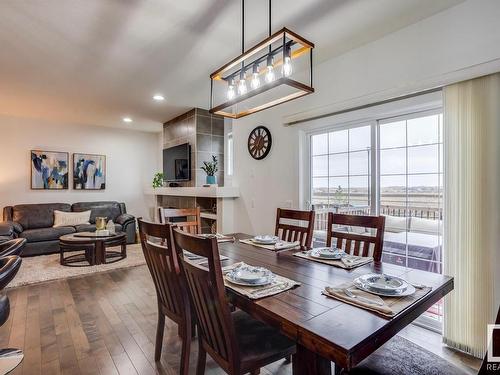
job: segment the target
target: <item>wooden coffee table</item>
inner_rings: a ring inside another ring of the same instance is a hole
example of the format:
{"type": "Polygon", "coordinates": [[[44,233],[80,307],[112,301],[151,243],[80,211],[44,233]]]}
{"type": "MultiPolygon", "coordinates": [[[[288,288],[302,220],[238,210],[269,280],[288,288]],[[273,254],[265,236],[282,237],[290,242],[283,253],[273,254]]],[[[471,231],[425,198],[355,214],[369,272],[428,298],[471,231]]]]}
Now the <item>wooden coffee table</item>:
{"type": "Polygon", "coordinates": [[[81,232],[64,235],[59,238],[60,256],[60,265],[79,267],[91,265],[107,264],[115,262],[126,258],[126,234],[122,232],[117,232],[116,234],[108,236],[98,236],[93,232],[81,232]],[[121,246],[121,251],[112,250],[107,250],[107,247],[121,246]],[[65,257],[65,253],[73,252],[78,251],[81,253],[71,255],[65,257]]]}

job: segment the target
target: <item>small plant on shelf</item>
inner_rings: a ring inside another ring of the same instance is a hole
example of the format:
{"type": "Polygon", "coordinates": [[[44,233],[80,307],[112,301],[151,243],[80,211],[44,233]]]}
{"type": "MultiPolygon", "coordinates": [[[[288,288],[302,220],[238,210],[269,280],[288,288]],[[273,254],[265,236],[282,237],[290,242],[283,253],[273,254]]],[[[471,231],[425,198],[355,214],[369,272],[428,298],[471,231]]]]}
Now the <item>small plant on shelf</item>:
{"type": "Polygon", "coordinates": [[[209,184],[214,184],[216,183],[215,174],[218,170],[218,161],[216,156],[212,155],[212,161],[204,161],[203,164],[204,164],[201,168],[207,175],[206,179],[206,183],[209,184]]]}
{"type": "Polygon", "coordinates": [[[154,175],[154,177],[152,183],[153,188],[158,188],[163,187],[164,179],[164,174],[161,172],[159,172],[154,175]]]}

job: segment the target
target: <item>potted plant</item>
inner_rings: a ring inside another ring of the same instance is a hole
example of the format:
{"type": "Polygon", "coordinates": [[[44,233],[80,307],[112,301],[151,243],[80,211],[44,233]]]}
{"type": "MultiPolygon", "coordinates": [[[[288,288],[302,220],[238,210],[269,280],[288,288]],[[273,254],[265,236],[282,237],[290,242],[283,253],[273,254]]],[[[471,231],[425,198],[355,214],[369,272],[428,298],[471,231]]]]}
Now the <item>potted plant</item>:
{"type": "Polygon", "coordinates": [[[217,157],[213,155],[212,157],[212,161],[204,161],[203,163],[204,165],[200,168],[207,174],[206,179],[206,183],[212,185],[216,184],[216,179],[215,174],[218,170],[218,162],[217,157]]]}
{"type": "Polygon", "coordinates": [[[161,172],[159,172],[155,174],[152,182],[152,187],[154,188],[158,188],[163,187],[164,181],[164,174],[161,172]]]}

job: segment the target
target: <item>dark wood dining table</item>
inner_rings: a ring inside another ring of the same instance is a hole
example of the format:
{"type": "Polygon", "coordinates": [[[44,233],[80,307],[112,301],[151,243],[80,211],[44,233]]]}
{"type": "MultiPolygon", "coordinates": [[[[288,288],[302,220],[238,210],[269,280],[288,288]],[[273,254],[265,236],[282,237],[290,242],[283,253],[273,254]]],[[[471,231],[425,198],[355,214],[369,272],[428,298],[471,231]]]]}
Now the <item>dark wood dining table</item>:
{"type": "Polygon", "coordinates": [[[296,341],[297,351],[293,363],[293,375],[318,375],[331,374],[331,362],[335,362],[335,373],[342,369],[346,373],[412,322],[453,289],[453,278],[437,274],[379,262],[374,262],[351,270],[347,270],[293,256],[294,250],[276,252],[239,242],[238,239],[248,238],[252,236],[239,233],[234,235],[236,241],[219,243],[219,251],[230,259],[223,262],[223,266],[242,261],[250,265],[266,267],[276,274],[298,281],[302,284],[294,289],[261,299],[253,300],[236,292],[230,288],[226,288],[230,302],[247,313],[279,329],[285,335],[296,341]],[[331,286],[350,281],[359,276],[368,273],[382,273],[403,278],[411,283],[432,287],[431,291],[389,320],[367,310],[321,295],[325,286],[331,286]]]}

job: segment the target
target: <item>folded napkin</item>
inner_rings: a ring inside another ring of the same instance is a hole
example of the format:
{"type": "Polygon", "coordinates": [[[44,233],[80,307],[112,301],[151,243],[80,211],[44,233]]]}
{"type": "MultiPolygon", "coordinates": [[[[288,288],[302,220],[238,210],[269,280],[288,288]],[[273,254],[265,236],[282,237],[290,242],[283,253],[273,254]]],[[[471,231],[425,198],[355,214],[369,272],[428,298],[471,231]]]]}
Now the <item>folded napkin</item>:
{"type": "Polygon", "coordinates": [[[383,297],[366,292],[356,288],[351,281],[332,287],[326,287],[322,293],[327,296],[355,306],[369,310],[379,315],[390,319],[411,305],[431,291],[433,288],[426,286],[421,286],[420,288],[416,288],[416,292],[414,294],[407,296],[383,297]],[[350,296],[346,293],[346,289],[351,293],[354,297],[350,296]]]}
{"type": "Polygon", "coordinates": [[[313,261],[326,264],[345,269],[352,269],[372,262],[374,258],[370,257],[363,257],[348,255],[340,259],[317,258],[310,256],[310,251],[303,251],[292,254],[295,256],[299,257],[313,261]]]}
{"type": "MultiPolygon", "coordinates": [[[[224,276],[225,286],[237,292],[246,296],[251,299],[258,299],[270,296],[272,296],[291,289],[297,286],[302,285],[299,282],[274,274],[274,279],[271,284],[263,286],[247,286],[237,285],[231,282],[224,276]]],[[[242,264],[244,262],[239,262],[229,266],[223,267],[223,271],[225,274],[234,268],[242,264]]]]}
{"type": "Polygon", "coordinates": [[[218,233],[214,233],[216,234],[209,233],[211,234],[200,234],[198,235],[207,238],[217,238],[218,243],[227,242],[234,242],[235,240],[236,239],[232,236],[228,236],[218,233]]]}
{"type": "Polygon", "coordinates": [[[268,250],[275,251],[280,251],[299,247],[300,245],[300,241],[291,242],[281,241],[280,241],[275,244],[266,245],[253,241],[253,239],[240,239],[239,241],[246,244],[252,245],[258,247],[264,248],[268,250]]]}
{"type": "Polygon", "coordinates": [[[350,283],[346,283],[335,287],[325,287],[323,294],[350,304],[368,309],[369,310],[377,312],[384,316],[391,317],[394,315],[394,311],[387,305],[381,297],[363,291],[356,288],[350,283]],[[346,294],[346,289],[354,296],[352,297],[346,294]]]}

